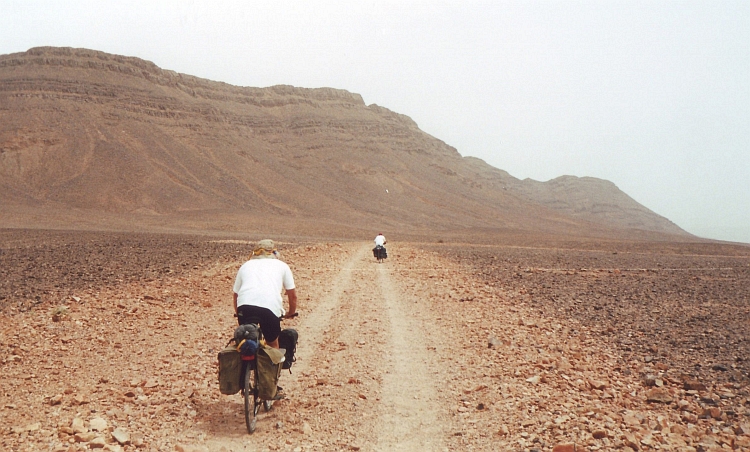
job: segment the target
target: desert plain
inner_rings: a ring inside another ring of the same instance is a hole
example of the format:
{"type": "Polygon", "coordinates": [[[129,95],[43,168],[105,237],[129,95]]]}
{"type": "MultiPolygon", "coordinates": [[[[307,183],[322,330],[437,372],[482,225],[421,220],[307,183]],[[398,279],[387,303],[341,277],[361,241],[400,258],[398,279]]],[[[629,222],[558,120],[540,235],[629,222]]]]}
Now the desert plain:
{"type": "Polygon", "coordinates": [[[246,433],[240,395],[224,396],[218,390],[217,355],[234,331],[230,292],[235,273],[260,237],[3,229],[0,233],[0,449],[10,451],[338,451],[434,450],[439,451],[750,451],[750,247],[710,242],[567,241],[555,240],[516,242],[388,239],[389,259],[379,265],[371,255],[372,238],[326,241],[275,236],[281,255],[294,271],[301,316],[284,324],[300,331],[297,363],[280,380],[288,397],[260,414],[255,434],[246,433]]]}

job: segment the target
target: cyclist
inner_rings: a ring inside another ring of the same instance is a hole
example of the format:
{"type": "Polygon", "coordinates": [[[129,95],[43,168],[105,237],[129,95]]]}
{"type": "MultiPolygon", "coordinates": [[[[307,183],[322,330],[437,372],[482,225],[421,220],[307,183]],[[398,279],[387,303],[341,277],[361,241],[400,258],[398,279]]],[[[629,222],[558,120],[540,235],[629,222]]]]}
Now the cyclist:
{"type": "Polygon", "coordinates": [[[265,239],[258,242],[254,249],[250,259],[241,266],[237,273],[233,288],[234,294],[234,308],[240,325],[248,323],[250,318],[254,317],[259,319],[266,342],[269,346],[279,349],[278,337],[281,331],[280,322],[281,317],[291,318],[295,315],[297,302],[294,280],[291,270],[287,264],[280,260],[273,241],[269,239],[265,239]],[[286,290],[289,308],[288,313],[283,307],[282,289],[286,290]]]}
{"type": "Polygon", "coordinates": [[[388,242],[387,241],[381,232],[374,239],[375,244],[375,248],[373,249],[373,253],[376,258],[378,262],[382,262],[387,256],[387,252],[384,245],[388,242]]]}

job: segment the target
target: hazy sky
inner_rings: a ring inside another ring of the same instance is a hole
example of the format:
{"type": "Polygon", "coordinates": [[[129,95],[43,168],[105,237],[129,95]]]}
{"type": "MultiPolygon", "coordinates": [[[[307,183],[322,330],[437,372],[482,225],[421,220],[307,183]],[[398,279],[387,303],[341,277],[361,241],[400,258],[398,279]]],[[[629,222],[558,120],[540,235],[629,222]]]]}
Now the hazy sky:
{"type": "Polygon", "coordinates": [[[304,87],[335,87],[361,94],[367,104],[375,103],[413,118],[423,130],[457,148],[462,155],[479,157],[516,177],[546,181],[561,175],[591,176],[610,180],[639,202],[692,233],[711,238],[750,242],[750,1],[611,1],[314,1],[58,1],[0,0],[0,54],[20,52],[36,46],[82,47],[146,59],[166,69],[241,86],[294,85],[304,87]]]}

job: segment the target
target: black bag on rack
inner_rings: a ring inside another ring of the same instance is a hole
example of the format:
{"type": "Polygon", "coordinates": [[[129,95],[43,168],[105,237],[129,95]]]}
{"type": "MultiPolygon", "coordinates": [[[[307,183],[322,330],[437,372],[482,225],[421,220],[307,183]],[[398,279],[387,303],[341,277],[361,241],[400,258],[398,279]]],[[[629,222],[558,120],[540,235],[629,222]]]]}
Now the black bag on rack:
{"type": "Polygon", "coordinates": [[[280,349],[286,349],[285,360],[282,367],[284,369],[290,369],[294,361],[296,360],[295,355],[298,338],[298,332],[294,329],[285,329],[280,332],[278,340],[280,349]]]}

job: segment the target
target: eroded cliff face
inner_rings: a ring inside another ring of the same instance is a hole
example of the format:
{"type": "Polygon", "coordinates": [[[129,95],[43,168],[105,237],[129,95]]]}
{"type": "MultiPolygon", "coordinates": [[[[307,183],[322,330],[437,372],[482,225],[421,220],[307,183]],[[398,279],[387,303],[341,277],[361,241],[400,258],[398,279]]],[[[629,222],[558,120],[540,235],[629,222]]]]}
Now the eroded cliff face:
{"type": "Polygon", "coordinates": [[[359,95],[332,88],[307,89],[281,85],[267,88],[238,87],[165,70],[148,61],[83,49],[45,47],[0,57],[0,202],[22,222],[36,209],[62,213],[73,208],[82,215],[104,214],[137,223],[144,214],[150,222],[182,223],[185,227],[238,229],[237,223],[268,224],[270,217],[306,230],[367,230],[374,227],[449,230],[461,229],[539,231],[551,233],[608,235],[614,230],[638,229],[681,234],[679,228],[642,207],[615,188],[603,191],[586,180],[557,180],[546,183],[523,182],[477,159],[462,158],[456,149],[421,131],[410,118],[374,104],[367,106],[359,95]]]}

